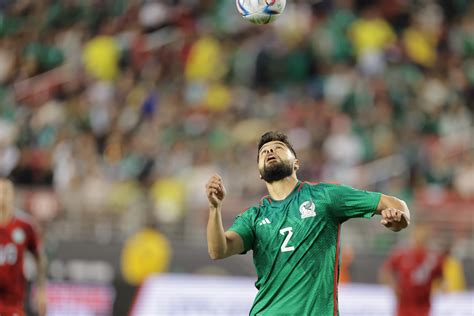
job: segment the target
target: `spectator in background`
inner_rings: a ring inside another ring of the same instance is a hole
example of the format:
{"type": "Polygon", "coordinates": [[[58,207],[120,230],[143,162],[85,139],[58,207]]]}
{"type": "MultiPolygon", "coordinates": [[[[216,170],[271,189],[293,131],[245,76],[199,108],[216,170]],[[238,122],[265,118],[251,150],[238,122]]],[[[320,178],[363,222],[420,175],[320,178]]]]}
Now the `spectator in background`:
{"type": "Polygon", "coordinates": [[[380,280],[384,283],[388,284],[394,291],[397,301],[397,316],[428,316],[430,311],[431,303],[431,292],[434,281],[442,278],[443,264],[443,257],[427,248],[430,236],[430,232],[428,227],[424,225],[419,225],[412,231],[412,244],[409,248],[397,250],[392,253],[384,264],[380,272],[380,280]]]}
{"type": "Polygon", "coordinates": [[[458,168],[454,177],[454,185],[460,195],[466,199],[471,198],[471,200],[474,195],[474,153],[469,153],[471,154],[466,155],[461,163],[458,168]]]}
{"type": "Polygon", "coordinates": [[[455,252],[455,247],[453,243],[449,242],[444,250],[443,257],[444,257],[443,264],[443,281],[441,284],[441,290],[448,292],[461,292],[466,290],[466,282],[464,274],[464,270],[462,262],[458,257],[455,252]]]}
{"type": "Polygon", "coordinates": [[[385,62],[384,53],[389,47],[395,43],[396,37],[392,26],[385,20],[381,17],[377,6],[373,5],[370,5],[363,9],[360,18],[355,21],[350,28],[350,37],[354,46],[359,66],[364,73],[368,75],[373,75],[381,73],[385,68],[385,62]]]}
{"type": "Polygon", "coordinates": [[[199,158],[201,149],[211,152],[233,181],[231,190],[252,199],[257,198],[258,184],[253,179],[253,164],[235,158],[251,152],[260,133],[271,128],[287,130],[301,157],[316,157],[300,171],[304,177],[333,181],[337,179],[355,186],[377,190],[393,181],[392,165],[379,168],[374,173],[364,174],[362,164],[396,155],[404,176],[399,185],[415,198],[426,190],[434,191],[440,199],[453,193],[466,200],[472,196],[472,158],[468,158],[473,133],[474,49],[474,30],[472,1],[321,1],[310,10],[308,2],[291,2],[279,21],[264,28],[255,28],[235,13],[235,3],[214,1],[25,1],[2,2],[0,27],[0,174],[11,177],[20,186],[54,185],[65,212],[73,215],[85,210],[88,215],[80,218],[100,224],[95,213],[138,214],[131,197],[142,197],[155,206],[160,221],[177,227],[205,209],[205,200],[195,204],[195,187],[181,187],[189,174],[198,181],[209,177],[204,158],[199,158]],[[170,178],[177,189],[170,202],[160,189],[170,178]],[[133,193],[119,195],[119,199],[108,199],[109,194],[128,190],[133,193]],[[439,143],[439,153],[432,153],[429,143],[439,143]],[[167,211],[161,206],[171,202],[173,211],[167,211]],[[145,149],[134,141],[145,142],[145,149]]]}
{"type": "Polygon", "coordinates": [[[120,54],[117,42],[111,35],[111,26],[107,25],[103,25],[101,34],[91,39],[85,44],[83,52],[83,57],[85,68],[91,76],[100,80],[109,81],[115,79],[119,73],[118,65],[120,54]]]}
{"type": "Polygon", "coordinates": [[[0,84],[3,84],[9,80],[13,73],[16,57],[14,51],[15,51],[14,42],[12,39],[7,38],[0,43],[0,84]]]}

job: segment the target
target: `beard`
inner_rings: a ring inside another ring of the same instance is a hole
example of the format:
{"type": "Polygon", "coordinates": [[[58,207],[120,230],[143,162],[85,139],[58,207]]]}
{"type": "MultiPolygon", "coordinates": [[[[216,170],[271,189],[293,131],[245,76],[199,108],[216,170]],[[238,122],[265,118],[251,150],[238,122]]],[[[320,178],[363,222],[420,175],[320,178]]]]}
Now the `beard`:
{"type": "Polygon", "coordinates": [[[281,180],[292,175],[293,171],[293,169],[290,163],[286,162],[277,162],[272,164],[264,166],[260,173],[263,180],[264,180],[269,183],[273,183],[272,182],[281,180]]]}

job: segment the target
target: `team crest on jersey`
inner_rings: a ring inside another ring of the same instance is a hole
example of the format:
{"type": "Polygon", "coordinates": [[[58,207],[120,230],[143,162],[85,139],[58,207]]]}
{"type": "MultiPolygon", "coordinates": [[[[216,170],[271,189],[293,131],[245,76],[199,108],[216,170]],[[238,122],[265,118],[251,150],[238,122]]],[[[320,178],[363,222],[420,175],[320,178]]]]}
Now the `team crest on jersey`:
{"type": "Polygon", "coordinates": [[[12,235],[12,240],[17,244],[22,244],[25,240],[25,233],[21,228],[17,228],[13,230],[12,235]]]}
{"type": "Polygon", "coordinates": [[[315,217],[316,215],[315,209],[315,205],[313,201],[309,200],[304,202],[300,205],[300,206],[299,210],[301,214],[301,219],[307,218],[310,217],[315,217]]]}

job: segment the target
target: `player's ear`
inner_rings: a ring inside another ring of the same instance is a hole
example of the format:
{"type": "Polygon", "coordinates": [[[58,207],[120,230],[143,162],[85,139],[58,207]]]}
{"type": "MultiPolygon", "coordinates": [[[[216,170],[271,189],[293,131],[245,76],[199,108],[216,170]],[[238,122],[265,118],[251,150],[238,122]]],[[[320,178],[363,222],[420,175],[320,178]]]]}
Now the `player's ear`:
{"type": "Polygon", "coordinates": [[[296,171],[298,171],[300,166],[299,164],[299,160],[297,159],[295,159],[293,166],[293,170],[296,171]]]}

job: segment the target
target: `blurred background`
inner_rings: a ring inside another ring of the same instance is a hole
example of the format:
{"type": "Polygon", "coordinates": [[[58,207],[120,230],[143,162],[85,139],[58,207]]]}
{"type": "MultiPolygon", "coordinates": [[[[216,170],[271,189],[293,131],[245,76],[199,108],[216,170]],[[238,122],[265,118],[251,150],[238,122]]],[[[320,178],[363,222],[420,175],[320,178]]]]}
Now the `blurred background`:
{"type": "MultiPolygon", "coordinates": [[[[302,164],[299,174],[300,180],[337,182],[394,195],[407,200],[413,215],[413,226],[422,223],[432,226],[431,246],[456,261],[462,270],[449,290],[462,292],[474,288],[474,4],[468,0],[340,0],[306,1],[289,0],[284,13],[273,25],[252,26],[238,15],[234,1],[200,0],[0,0],[0,175],[12,178],[17,186],[18,206],[28,211],[40,224],[48,260],[50,315],[73,315],[67,308],[84,311],[81,315],[127,315],[141,283],[154,272],[255,277],[251,254],[213,263],[208,257],[205,236],[208,207],[203,185],[214,172],[221,173],[228,191],[223,215],[226,228],[247,206],[257,203],[266,190],[263,181],[259,181],[256,160],[258,138],[265,130],[281,130],[289,134],[302,164]]],[[[409,233],[394,234],[381,227],[376,220],[352,220],[344,225],[341,283],[377,283],[377,271],[391,250],[409,243],[409,233]]]]}

